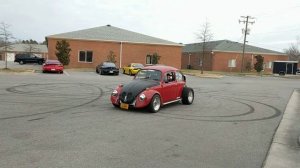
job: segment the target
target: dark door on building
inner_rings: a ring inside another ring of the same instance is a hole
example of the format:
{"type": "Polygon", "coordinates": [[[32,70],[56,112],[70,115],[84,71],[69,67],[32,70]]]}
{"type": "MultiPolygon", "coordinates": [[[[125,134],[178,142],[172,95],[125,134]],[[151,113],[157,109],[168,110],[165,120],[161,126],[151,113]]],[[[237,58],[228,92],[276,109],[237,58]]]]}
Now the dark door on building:
{"type": "Polygon", "coordinates": [[[274,62],[273,67],[273,73],[276,74],[274,73],[280,74],[284,73],[285,74],[296,74],[297,68],[297,63],[287,62],[274,62]]]}

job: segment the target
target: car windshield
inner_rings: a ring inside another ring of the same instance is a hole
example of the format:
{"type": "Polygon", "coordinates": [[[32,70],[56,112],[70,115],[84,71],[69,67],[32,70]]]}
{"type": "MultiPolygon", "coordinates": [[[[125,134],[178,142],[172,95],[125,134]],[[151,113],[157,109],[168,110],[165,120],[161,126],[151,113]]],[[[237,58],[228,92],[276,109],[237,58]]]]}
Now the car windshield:
{"type": "Polygon", "coordinates": [[[137,74],[135,78],[136,79],[148,79],[153,80],[160,81],[161,77],[161,71],[155,70],[140,70],[137,74]]]}
{"type": "Polygon", "coordinates": [[[145,67],[141,64],[133,64],[132,67],[138,68],[142,68],[145,67]]]}
{"type": "Polygon", "coordinates": [[[107,67],[115,67],[115,64],[113,63],[107,62],[106,61],[103,65],[107,67]]]}
{"type": "Polygon", "coordinates": [[[58,61],[46,61],[46,63],[44,64],[49,65],[57,65],[62,64],[58,61]]]}

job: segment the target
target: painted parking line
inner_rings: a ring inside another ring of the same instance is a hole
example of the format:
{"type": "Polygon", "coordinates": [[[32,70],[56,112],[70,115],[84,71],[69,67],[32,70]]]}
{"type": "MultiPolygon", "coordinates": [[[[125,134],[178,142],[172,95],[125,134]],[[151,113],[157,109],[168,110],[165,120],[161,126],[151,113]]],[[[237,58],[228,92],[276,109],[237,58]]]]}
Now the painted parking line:
{"type": "Polygon", "coordinates": [[[64,74],[68,76],[70,76],[70,74],[66,71],[64,69],[64,74]]]}

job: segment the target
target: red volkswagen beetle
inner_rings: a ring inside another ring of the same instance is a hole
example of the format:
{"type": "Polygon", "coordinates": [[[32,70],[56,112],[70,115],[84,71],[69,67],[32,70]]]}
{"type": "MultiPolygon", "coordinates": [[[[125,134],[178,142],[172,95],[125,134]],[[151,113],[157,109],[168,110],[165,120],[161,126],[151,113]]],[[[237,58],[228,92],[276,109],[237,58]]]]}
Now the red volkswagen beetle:
{"type": "Polygon", "coordinates": [[[64,69],[63,65],[57,60],[47,60],[43,65],[43,73],[48,72],[54,72],[63,73],[63,69],[64,69]]]}
{"type": "Polygon", "coordinates": [[[162,106],[171,103],[180,101],[184,104],[192,104],[194,99],[194,93],[193,89],[186,86],[186,79],[184,75],[177,69],[173,67],[167,66],[149,66],[145,67],[138,72],[134,78],[134,80],[128,84],[124,85],[120,84],[111,94],[111,102],[115,107],[119,107],[123,109],[129,109],[129,107],[138,108],[143,108],[148,107],[151,112],[158,112],[162,106]]]}

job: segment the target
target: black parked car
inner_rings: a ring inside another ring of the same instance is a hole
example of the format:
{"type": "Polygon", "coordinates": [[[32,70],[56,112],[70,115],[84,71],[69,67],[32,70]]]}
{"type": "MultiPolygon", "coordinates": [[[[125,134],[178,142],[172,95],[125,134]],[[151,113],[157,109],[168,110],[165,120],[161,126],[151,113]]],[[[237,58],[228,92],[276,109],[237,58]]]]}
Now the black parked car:
{"type": "Polygon", "coordinates": [[[45,60],[44,58],[36,57],[38,56],[31,54],[26,53],[22,54],[16,54],[14,62],[17,62],[22,65],[22,64],[31,63],[37,63],[41,65],[42,64],[46,61],[45,60]]]}
{"type": "Polygon", "coordinates": [[[100,73],[101,75],[106,74],[119,75],[119,70],[114,63],[110,62],[104,62],[100,64],[96,67],[96,73],[100,73]]]}
{"type": "Polygon", "coordinates": [[[300,68],[298,68],[296,72],[297,75],[300,75],[300,68]]]}

